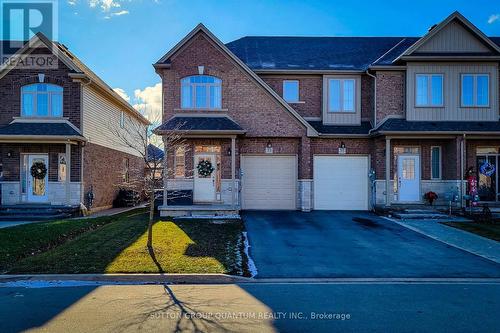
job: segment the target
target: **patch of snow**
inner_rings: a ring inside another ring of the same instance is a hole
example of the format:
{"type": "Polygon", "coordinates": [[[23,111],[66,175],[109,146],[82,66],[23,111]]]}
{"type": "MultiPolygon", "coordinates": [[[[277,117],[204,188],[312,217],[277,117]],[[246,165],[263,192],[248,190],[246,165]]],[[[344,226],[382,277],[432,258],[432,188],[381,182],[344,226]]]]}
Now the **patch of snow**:
{"type": "Polygon", "coordinates": [[[248,259],[248,268],[251,274],[251,277],[255,277],[258,273],[257,269],[253,260],[250,256],[249,251],[250,245],[248,239],[247,232],[243,232],[244,242],[244,251],[248,259]]]}

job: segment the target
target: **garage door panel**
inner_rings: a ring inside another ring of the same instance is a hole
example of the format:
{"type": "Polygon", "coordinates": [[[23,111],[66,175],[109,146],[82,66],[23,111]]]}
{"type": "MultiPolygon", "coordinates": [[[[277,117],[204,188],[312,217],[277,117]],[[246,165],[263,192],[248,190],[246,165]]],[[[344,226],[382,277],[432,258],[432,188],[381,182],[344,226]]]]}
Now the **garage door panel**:
{"type": "Polygon", "coordinates": [[[242,209],[296,209],[296,184],[297,180],[296,171],[296,158],[293,156],[243,156],[241,165],[243,173],[242,182],[242,209]]]}
{"type": "Polygon", "coordinates": [[[314,208],[328,210],[368,210],[368,166],[369,168],[368,158],[364,156],[314,156],[314,208]]]}

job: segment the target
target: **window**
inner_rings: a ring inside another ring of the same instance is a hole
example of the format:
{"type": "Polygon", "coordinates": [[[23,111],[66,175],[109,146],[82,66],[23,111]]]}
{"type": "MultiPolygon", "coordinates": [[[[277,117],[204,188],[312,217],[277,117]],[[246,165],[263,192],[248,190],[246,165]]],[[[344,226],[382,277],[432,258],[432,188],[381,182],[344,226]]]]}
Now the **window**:
{"type": "Polygon", "coordinates": [[[21,100],[22,108],[21,113],[23,117],[62,117],[63,113],[63,88],[59,86],[51,84],[42,84],[33,84],[24,86],[21,88],[22,102],[21,100]]]}
{"type": "Polygon", "coordinates": [[[299,100],[299,81],[297,80],[284,80],[283,83],[283,98],[288,102],[298,102],[299,100]]]}
{"type": "Polygon", "coordinates": [[[356,79],[328,79],[328,112],[356,112],[355,107],[355,99],[356,79]]]}
{"type": "Polygon", "coordinates": [[[416,74],[416,106],[420,107],[443,106],[443,74],[416,74]]]}
{"type": "Polygon", "coordinates": [[[129,160],[128,158],[124,158],[123,161],[123,181],[126,183],[128,183],[130,179],[130,173],[129,166],[130,168],[129,160]]]}
{"type": "Polygon", "coordinates": [[[462,107],[485,107],[489,106],[489,74],[463,74],[461,77],[461,101],[462,107]]]}
{"type": "Polygon", "coordinates": [[[199,75],[183,78],[181,81],[181,108],[217,109],[221,109],[221,80],[213,76],[199,75]]]}
{"type": "Polygon", "coordinates": [[[67,175],[67,171],[66,154],[62,153],[59,153],[58,156],[58,181],[61,182],[65,182],[66,180],[67,175]]]}
{"type": "Polygon", "coordinates": [[[441,179],[441,147],[437,146],[433,146],[435,147],[431,147],[431,179],[441,179]]]}
{"type": "Polygon", "coordinates": [[[174,164],[175,166],[175,178],[183,178],[185,175],[185,148],[183,147],[177,147],[175,151],[175,160],[174,164]]]}
{"type": "Polygon", "coordinates": [[[125,127],[125,116],[124,111],[121,111],[120,118],[120,127],[123,128],[125,127]]]}

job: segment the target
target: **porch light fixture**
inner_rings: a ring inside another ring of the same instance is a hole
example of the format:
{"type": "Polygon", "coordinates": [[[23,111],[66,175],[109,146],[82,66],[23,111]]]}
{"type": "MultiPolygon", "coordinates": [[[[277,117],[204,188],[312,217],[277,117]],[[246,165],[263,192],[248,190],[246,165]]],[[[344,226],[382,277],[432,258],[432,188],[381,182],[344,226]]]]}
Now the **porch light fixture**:
{"type": "Polygon", "coordinates": [[[272,146],[270,139],[267,143],[266,148],[267,148],[271,149],[272,147],[272,146]]]}
{"type": "Polygon", "coordinates": [[[8,158],[12,157],[13,153],[13,151],[11,150],[7,152],[7,156],[8,158]]]}
{"type": "Polygon", "coordinates": [[[343,149],[347,148],[346,147],[344,142],[341,142],[340,148],[343,149]]]}
{"type": "Polygon", "coordinates": [[[198,73],[199,75],[203,75],[204,73],[204,66],[198,66],[198,73]]]}
{"type": "Polygon", "coordinates": [[[39,76],[38,77],[39,83],[44,83],[45,75],[46,74],[41,73],[37,75],[39,76]]]}
{"type": "Polygon", "coordinates": [[[228,155],[226,156],[231,156],[232,154],[231,148],[228,148],[226,154],[228,155]]]}

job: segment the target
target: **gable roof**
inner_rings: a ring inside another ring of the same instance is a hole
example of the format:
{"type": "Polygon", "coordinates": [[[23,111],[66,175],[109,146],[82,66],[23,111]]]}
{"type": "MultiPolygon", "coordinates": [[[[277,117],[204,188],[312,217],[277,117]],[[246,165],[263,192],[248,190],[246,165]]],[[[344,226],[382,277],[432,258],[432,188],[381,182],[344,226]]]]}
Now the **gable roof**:
{"type": "Polygon", "coordinates": [[[409,56],[416,52],[420,48],[427,42],[435,36],[452,22],[457,21],[480,41],[490,49],[496,54],[500,54],[500,46],[490,39],[461,14],[456,10],[440,23],[433,27],[421,38],[399,55],[394,61],[401,59],[402,57],[409,56]]]}
{"type": "Polygon", "coordinates": [[[147,160],[150,162],[155,161],[159,161],[163,160],[164,156],[164,151],[160,148],[152,144],[148,144],[147,147],[147,160]]]}
{"type": "Polygon", "coordinates": [[[200,22],[195,28],[178,43],[168,52],[153,65],[157,69],[167,67],[168,69],[170,58],[175,54],[190,40],[200,32],[204,33],[209,39],[213,42],[226,54],[247,74],[274,99],[281,105],[300,123],[307,129],[307,135],[316,136],[318,135],[317,131],[294,109],[280,96],[271,88],[252,70],[239,58],[233,53],[214,35],[200,22]]]}
{"type": "MultiPolygon", "coordinates": [[[[39,32],[28,41],[24,43],[24,46],[15,53],[11,58],[17,58],[30,53],[38,47],[43,46],[47,48],[70,69],[70,75],[72,78],[87,79],[98,88],[112,99],[130,112],[135,118],[140,120],[144,125],[149,125],[150,123],[140,112],[135,109],[126,101],[120,96],[110,87],[96,74],[91,70],[65,46],[58,42],[50,41],[46,36],[39,32]]],[[[12,66],[8,66],[7,63],[0,64],[0,79],[13,69],[12,66]]],[[[4,43],[7,41],[0,41],[0,43],[4,43]]]]}

